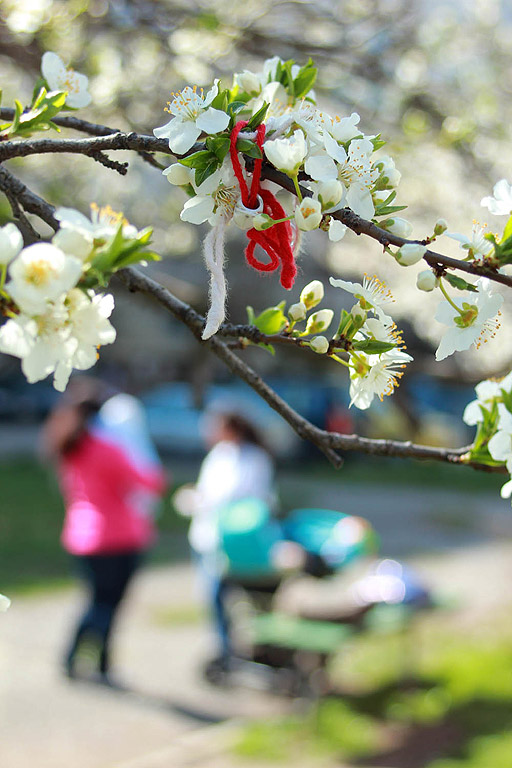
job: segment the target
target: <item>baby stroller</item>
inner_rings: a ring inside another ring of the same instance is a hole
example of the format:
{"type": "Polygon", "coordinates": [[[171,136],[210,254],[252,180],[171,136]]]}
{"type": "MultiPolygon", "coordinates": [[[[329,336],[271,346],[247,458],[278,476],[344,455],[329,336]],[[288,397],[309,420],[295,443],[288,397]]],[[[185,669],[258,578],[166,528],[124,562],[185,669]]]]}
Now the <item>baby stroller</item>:
{"type": "Polygon", "coordinates": [[[262,500],[250,498],[234,503],[223,509],[219,516],[219,534],[230,621],[234,652],[228,664],[211,661],[205,668],[206,679],[215,684],[234,682],[273,689],[294,696],[324,693],[328,689],[327,662],[353,634],[377,623],[405,624],[412,612],[431,604],[429,592],[408,568],[392,560],[376,560],[378,539],[371,525],[363,519],[331,510],[309,508],[292,510],[282,519],[275,518],[262,500]],[[301,577],[310,586],[320,585],[328,600],[318,600],[314,594],[307,599],[300,595],[301,577]]]}

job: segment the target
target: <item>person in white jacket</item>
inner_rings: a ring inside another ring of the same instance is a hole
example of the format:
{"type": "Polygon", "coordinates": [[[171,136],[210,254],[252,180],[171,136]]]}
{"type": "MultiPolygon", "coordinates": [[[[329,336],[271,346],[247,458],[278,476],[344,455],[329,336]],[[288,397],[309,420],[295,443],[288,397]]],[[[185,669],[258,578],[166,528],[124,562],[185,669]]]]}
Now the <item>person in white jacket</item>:
{"type": "Polygon", "coordinates": [[[273,507],[275,498],[274,489],[274,468],[272,459],[257,431],[247,419],[238,413],[229,411],[219,411],[207,416],[206,439],[212,447],[202,463],[196,485],[181,488],[175,495],[174,504],[180,513],[192,516],[189,532],[189,542],[199,561],[202,573],[207,586],[216,628],[220,643],[220,659],[228,661],[231,653],[228,616],[225,607],[226,584],[222,577],[222,564],[219,546],[218,513],[227,505],[245,498],[258,498],[273,507]]]}

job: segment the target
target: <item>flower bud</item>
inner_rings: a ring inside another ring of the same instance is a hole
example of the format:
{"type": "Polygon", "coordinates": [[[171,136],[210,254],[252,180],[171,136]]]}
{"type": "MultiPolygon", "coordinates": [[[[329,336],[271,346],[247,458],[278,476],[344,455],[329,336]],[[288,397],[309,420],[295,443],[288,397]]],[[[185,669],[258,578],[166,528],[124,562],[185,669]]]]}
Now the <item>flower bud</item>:
{"type": "Polygon", "coordinates": [[[324,309],[312,314],[308,319],[305,331],[306,334],[319,333],[327,329],[332,321],[334,314],[333,310],[329,309],[324,309]]]}
{"type": "Polygon", "coordinates": [[[434,227],[434,236],[438,236],[444,233],[447,229],[448,228],[448,224],[446,220],[442,218],[441,218],[439,219],[438,219],[434,227]]]}
{"type": "Polygon", "coordinates": [[[317,228],[322,220],[322,207],[320,201],[309,197],[303,199],[299,206],[298,205],[295,211],[295,219],[299,229],[305,231],[310,231],[317,228]]]}
{"type": "Polygon", "coordinates": [[[408,243],[401,246],[395,256],[396,261],[403,266],[409,266],[414,264],[421,260],[427,250],[426,246],[418,243],[408,243]]]}
{"type": "Polygon", "coordinates": [[[324,211],[336,206],[342,199],[344,191],[344,186],[337,180],[333,179],[328,181],[322,182],[317,186],[317,196],[324,211]]]}
{"type": "Polygon", "coordinates": [[[397,216],[387,220],[385,223],[385,228],[390,232],[400,237],[407,238],[412,232],[412,226],[409,221],[401,217],[397,216]]]}
{"type": "Polygon", "coordinates": [[[236,82],[242,90],[250,94],[257,93],[261,92],[261,84],[258,76],[254,73],[248,70],[245,70],[241,73],[237,73],[235,76],[235,80],[236,82]]]}
{"type": "Polygon", "coordinates": [[[417,279],[416,284],[418,289],[427,292],[429,292],[435,289],[439,283],[439,280],[431,270],[428,269],[421,272],[417,275],[417,279]]]}
{"type": "Polygon", "coordinates": [[[386,155],[379,158],[377,164],[381,166],[382,170],[382,175],[388,179],[389,186],[394,187],[398,186],[401,178],[401,174],[396,168],[393,159],[389,156],[386,155]]]}
{"type": "Polygon", "coordinates": [[[319,354],[324,354],[328,351],[329,345],[329,340],[324,336],[316,336],[310,340],[310,346],[313,351],[319,354]]]}
{"type": "Polygon", "coordinates": [[[252,222],[252,226],[258,231],[260,231],[268,229],[274,225],[274,220],[267,214],[261,213],[254,217],[252,222]]]}
{"type": "Polygon", "coordinates": [[[352,317],[359,325],[363,324],[367,317],[367,311],[363,309],[359,303],[356,303],[351,309],[350,313],[352,317]]]}
{"type": "Polygon", "coordinates": [[[163,172],[169,182],[174,185],[181,186],[191,183],[194,175],[194,170],[185,166],[178,162],[171,165],[166,169],[163,172]]]}
{"type": "Polygon", "coordinates": [[[305,319],[306,317],[307,309],[304,303],[301,301],[290,306],[288,310],[288,315],[292,321],[297,322],[305,319]]]}
{"type": "Polygon", "coordinates": [[[302,289],[300,296],[300,301],[305,305],[308,310],[314,307],[321,302],[324,296],[324,287],[320,280],[313,280],[302,289]]]}

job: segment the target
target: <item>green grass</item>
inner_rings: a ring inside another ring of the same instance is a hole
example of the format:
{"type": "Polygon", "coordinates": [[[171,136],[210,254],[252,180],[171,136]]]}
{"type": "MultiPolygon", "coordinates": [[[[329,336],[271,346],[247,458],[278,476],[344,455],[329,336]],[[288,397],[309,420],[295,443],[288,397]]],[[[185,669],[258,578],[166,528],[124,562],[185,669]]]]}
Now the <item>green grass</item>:
{"type": "Polygon", "coordinates": [[[294,764],[299,756],[330,756],[334,764],[358,765],[362,757],[365,765],[406,765],[412,768],[509,768],[512,764],[512,635],[510,625],[495,623],[492,634],[484,627],[476,627],[470,632],[456,631],[446,625],[446,619],[440,615],[422,620],[411,633],[366,633],[344,647],[330,674],[343,693],[312,706],[308,714],[247,725],[234,748],[237,754],[246,758],[271,763],[294,764]],[[436,735],[450,732],[449,741],[438,743],[436,735]],[[408,744],[415,744],[414,749],[408,753],[408,744]],[[423,753],[418,752],[418,744],[423,744],[423,753]]]}

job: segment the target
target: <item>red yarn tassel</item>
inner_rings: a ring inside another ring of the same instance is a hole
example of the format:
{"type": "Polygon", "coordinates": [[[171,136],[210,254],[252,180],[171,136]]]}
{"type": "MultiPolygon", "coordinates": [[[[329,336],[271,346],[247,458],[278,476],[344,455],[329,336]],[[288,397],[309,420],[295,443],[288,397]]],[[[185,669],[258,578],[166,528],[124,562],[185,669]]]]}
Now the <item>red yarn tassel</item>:
{"type": "MultiPolygon", "coordinates": [[[[268,229],[260,231],[253,228],[248,231],[247,235],[250,241],[245,251],[246,261],[255,269],[262,272],[270,272],[276,270],[281,263],[280,283],[284,288],[289,289],[293,286],[297,270],[294,259],[293,249],[291,244],[293,236],[292,228],[288,220],[274,225],[268,229]],[[263,262],[256,258],[254,252],[258,244],[265,252],[271,261],[263,262]]],[[[240,131],[247,126],[248,121],[241,121],[236,124],[231,133],[230,144],[230,154],[234,172],[239,183],[243,206],[254,209],[256,205],[257,197],[260,196],[263,202],[263,212],[275,220],[286,218],[286,213],[273,194],[268,190],[261,188],[260,184],[263,159],[255,159],[250,192],[245,180],[236,148],[236,144],[240,131]]],[[[262,151],[266,128],[262,123],[257,129],[256,144],[262,151]]]]}

